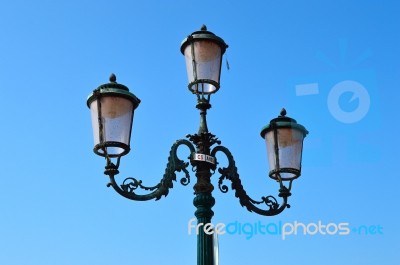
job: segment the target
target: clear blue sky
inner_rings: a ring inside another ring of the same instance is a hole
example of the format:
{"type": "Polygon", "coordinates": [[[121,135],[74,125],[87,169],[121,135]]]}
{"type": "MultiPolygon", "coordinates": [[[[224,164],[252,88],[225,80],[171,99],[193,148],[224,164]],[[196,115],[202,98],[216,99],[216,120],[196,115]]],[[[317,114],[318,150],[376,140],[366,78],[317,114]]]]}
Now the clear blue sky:
{"type": "Polygon", "coordinates": [[[268,168],[264,142],[259,135],[260,130],[286,106],[288,114],[311,131],[304,144],[302,177],[295,181],[290,200],[292,207],[276,217],[261,217],[242,208],[232,192],[223,194],[216,189],[213,222],[278,224],[289,223],[349,223],[350,235],[292,235],[283,240],[280,235],[255,235],[248,240],[244,234],[220,235],[220,264],[378,265],[394,265],[399,263],[399,231],[397,217],[399,201],[399,172],[398,109],[400,74],[399,4],[394,1],[258,1],[22,1],[2,1],[0,11],[1,144],[0,241],[0,264],[37,265],[196,264],[196,238],[187,231],[188,222],[194,215],[192,184],[186,188],[176,183],[168,196],[159,201],[135,202],[122,198],[106,185],[108,180],[103,174],[104,160],[94,154],[90,115],[85,98],[97,86],[108,81],[111,72],[143,101],[135,113],[131,153],[122,159],[120,180],[128,176],[139,178],[148,186],[156,184],[163,175],[170,147],[174,141],[197,131],[199,120],[195,99],[188,90],[184,59],[179,50],[181,41],[203,24],[230,44],[226,54],[231,69],[222,68],[221,90],[212,97],[213,106],[208,115],[209,128],[234,155],[243,184],[250,195],[256,199],[266,195],[277,195],[277,184],[267,177],[268,168]],[[371,233],[359,229],[364,227],[372,228],[371,233]]]}

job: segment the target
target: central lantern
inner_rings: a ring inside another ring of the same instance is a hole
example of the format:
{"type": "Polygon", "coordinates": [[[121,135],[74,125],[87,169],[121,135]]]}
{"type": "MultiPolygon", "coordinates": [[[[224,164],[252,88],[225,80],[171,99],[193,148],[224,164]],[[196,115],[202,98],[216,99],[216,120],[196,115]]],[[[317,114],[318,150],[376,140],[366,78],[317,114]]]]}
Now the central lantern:
{"type": "Polygon", "coordinates": [[[185,56],[187,72],[189,83],[188,88],[195,94],[205,95],[215,93],[220,88],[220,78],[222,57],[228,46],[223,39],[208,31],[205,25],[203,25],[200,31],[196,31],[183,40],[181,47],[181,53],[185,56]]]}

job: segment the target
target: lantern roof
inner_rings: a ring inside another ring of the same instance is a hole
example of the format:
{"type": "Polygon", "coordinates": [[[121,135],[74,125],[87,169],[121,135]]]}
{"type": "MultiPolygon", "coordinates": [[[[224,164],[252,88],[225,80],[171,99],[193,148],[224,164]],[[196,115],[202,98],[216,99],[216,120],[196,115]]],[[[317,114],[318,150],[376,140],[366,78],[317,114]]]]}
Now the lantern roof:
{"type": "Polygon", "coordinates": [[[209,40],[213,41],[218,44],[221,48],[221,54],[224,54],[228,46],[224,41],[224,40],[213,33],[207,30],[207,27],[203,24],[200,30],[201,31],[195,31],[182,41],[180,50],[183,55],[185,50],[186,46],[195,40],[209,40]]]}
{"type": "Polygon", "coordinates": [[[303,133],[305,137],[308,133],[307,129],[302,125],[297,123],[298,122],[294,119],[286,116],[286,112],[285,108],[282,108],[280,115],[276,118],[272,119],[269,124],[263,127],[260,134],[262,138],[264,138],[266,133],[270,131],[274,128],[291,128],[296,129],[303,132],[303,133]]]}
{"type": "Polygon", "coordinates": [[[90,104],[95,100],[101,95],[118,96],[126,98],[132,101],[134,105],[134,109],[135,108],[140,104],[141,100],[134,95],[134,94],[129,91],[128,87],[122,84],[117,83],[115,74],[111,74],[109,81],[111,82],[104,84],[101,85],[92,92],[88,97],[87,101],[87,105],[90,109],[90,104]]]}

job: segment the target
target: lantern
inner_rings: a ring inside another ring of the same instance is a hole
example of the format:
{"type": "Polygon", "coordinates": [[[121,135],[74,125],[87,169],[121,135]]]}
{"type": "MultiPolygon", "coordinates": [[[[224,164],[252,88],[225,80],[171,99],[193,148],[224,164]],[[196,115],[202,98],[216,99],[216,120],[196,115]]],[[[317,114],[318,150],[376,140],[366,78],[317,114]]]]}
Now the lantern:
{"type": "Polygon", "coordinates": [[[104,84],[100,86],[88,97],[87,104],[91,111],[94,140],[94,152],[98,155],[111,158],[126,155],[130,150],[130,142],[134,111],[141,101],[133,94],[129,90],[126,86],[117,83],[115,75],[113,73],[110,78],[110,83],[104,84]]]}
{"type": "Polygon", "coordinates": [[[266,143],[269,165],[270,169],[269,176],[274,179],[279,180],[290,180],[298,178],[301,174],[301,166],[303,142],[304,138],[308,133],[304,126],[300,125],[293,119],[286,116],[286,110],[282,109],[280,116],[271,120],[269,124],[262,129],[261,133],[261,137],[265,139],[266,143]]]}

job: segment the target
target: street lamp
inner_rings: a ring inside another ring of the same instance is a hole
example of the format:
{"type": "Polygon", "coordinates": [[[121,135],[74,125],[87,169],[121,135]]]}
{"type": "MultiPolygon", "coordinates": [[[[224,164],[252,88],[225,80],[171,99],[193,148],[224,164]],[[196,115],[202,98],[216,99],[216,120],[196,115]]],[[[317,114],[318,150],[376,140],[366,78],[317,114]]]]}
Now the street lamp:
{"type": "MultiPolygon", "coordinates": [[[[241,183],[234,159],[230,151],[225,147],[221,145],[221,141],[208,131],[206,118],[207,110],[211,108],[210,100],[211,94],[216,93],[220,87],[220,77],[222,56],[228,46],[223,39],[210,32],[204,25],[200,31],[194,32],[182,41],[181,51],[185,58],[189,82],[188,87],[191,92],[197,96],[197,107],[200,111],[200,126],[197,133],[187,135],[185,139],[178,140],[172,145],[165,172],[160,182],[156,185],[151,187],[143,185],[141,180],[130,177],[125,179],[121,184],[117,184],[115,177],[119,172],[120,159],[130,151],[130,141],[134,110],[138,107],[140,100],[125,86],[116,82],[116,75],[111,75],[109,83],[100,86],[88,97],[87,104],[91,111],[94,140],[94,152],[106,159],[105,174],[109,176],[110,181],[108,185],[125,198],[138,201],[144,201],[153,199],[158,200],[163,196],[167,196],[176,178],[176,172],[184,172],[184,177],[180,179],[180,183],[186,186],[190,183],[190,176],[188,170],[189,163],[178,158],[177,151],[180,146],[185,145],[190,151],[189,160],[197,179],[194,185],[195,197],[193,202],[196,209],[195,214],[198,224],[209,224],[213,215],[212,207],[216,203],[212,193],[214,187],[211,182],[211,177],[217,169],[218,163],[216,157],[218,151],[226,155],[228,162],[227,167],[218,167],[219,174],[218,185],[221,192],[226,193],[229,187],[222,182],[229,180],[241,205],[251,212],[266,216],[272,216],[281,213],[285,208],[289,208],[288,198],[291,194],[292,181],[300,176],[303,139],[308,133],[304,126],[300,125],[293,119],[286,116],[286,110],[282,109],[281,114],[262,129],[261,136],[266,142],[268,158],[270,169],[269,176],[280,184],[278,196],[283,199],[280,204],[274,196],[264,196],[259,200],[255,200],[248,196],[241,183]],[[150,191],[146,194],[136,194],[137,189],[150,191]],[[115,164],[111,159],[117,159],[115,164]]],[[[213,265],[213,243],[212,236],[200,228],[197,237],[197,265],[213,265]]]]}

